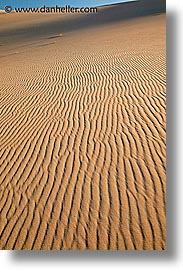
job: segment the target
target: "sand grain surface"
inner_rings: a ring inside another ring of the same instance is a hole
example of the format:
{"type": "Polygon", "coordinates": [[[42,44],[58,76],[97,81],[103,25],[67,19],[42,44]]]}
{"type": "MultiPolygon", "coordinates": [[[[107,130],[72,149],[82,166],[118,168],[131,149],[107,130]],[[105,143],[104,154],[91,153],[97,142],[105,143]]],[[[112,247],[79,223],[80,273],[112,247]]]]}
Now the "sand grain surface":
{"type": "MultiPolygon", "coordinates": [[[[165,94],[166,82],[165,29],[165,14],[148,15],[126,20],[111,20],[106,24],[101,24],[74,30],[67,28],[67,16],[61,19],[66,22],[63,28],[51,29],[47,33],[40,31],[40,35],[34,35],[34,24],[31,32],[21,31],[22,25],[13,26],[13,17],[18,21],[18,15],[12,14],[9,26],[1,26],[0,77],[0,249],[29,249],[42,250],[56,249],[103,250],[166,249],[165,192],[165,164],[166,160],[165,141],[165,94]]],[[[28,23],[29,15],[20,15],[25,17],[28,23]]],[[[9,15],[1,15],[0,21],[4,18],[9,15]]],[[[109,13],[111,8],[106,7],[109,13]]]]}

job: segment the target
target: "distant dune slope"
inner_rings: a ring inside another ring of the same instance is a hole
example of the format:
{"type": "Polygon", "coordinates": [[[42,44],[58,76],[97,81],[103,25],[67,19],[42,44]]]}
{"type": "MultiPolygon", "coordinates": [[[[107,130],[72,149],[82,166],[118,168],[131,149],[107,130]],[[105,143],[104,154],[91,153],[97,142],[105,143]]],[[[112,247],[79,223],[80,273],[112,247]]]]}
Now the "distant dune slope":
{"type": "Polygon", "coordinates": [[[22,42],[29,40],[33,40],[45,37],[50,36],[54,33],[64,32],[65,33],[76,31],[80,31],[83,29],[95,27],[125,20],[138,17],[145,16],[152,14],[157,14],[165,12],[166,6],[166,0],[140,0],[132,2],[117,4],[109,6],[99,7],[97,13],[83,14],[61,14],[57,13],[53,14],[41,14],[31,13],[27,14],[21,13],[2,14],[0,17],[0,43],[7,44],[14,44],[18,42],[24,43],[22,42]]]}
{"type": "MultiPolygon", "coordinates": [[[[75,19],[68,24],[67,16],[63,17],[59,24],[59,18],[48,17],[32,20],[32,15],[23,15],[20,20],[29,20],[34,23],[30,26],[25,21],[25,26],[19,24],[18,15],[11,14],[10,26],[1,25],[0,30],[1,37],[0,72],[0,249],[39,249],[46,250],[53,249],[128,250],[162,250],[166,249],[166,175],[165,171],[166,161],[166,55],[165,46],[166,30],[165,13],[158,14],[165,8],[157,9],[158,1],[140,1],[140,3],[121,4],[102,8],[101,18],[93,24],[92,16],[77,18],[80,26],[85,23],[88,27],[79,28],[75,31],[75,19]],[[137,5],[146,5],[150,3],[150,14],[144,13],[138,18],[131,18],[131,14],[137,14],[137,5]],[[128,20],[120,20],[125,12],[129,12],[128,20]],[[112,20],[115,10],[119,17],[112,20]],[[12,25],[16,15],[16,28],[12,25]],[[35,30],[35,24],[40,28],[35,30]],[[108,24],[104,22],[108,17],[108,24]]],[[[8,16],[3,14],[0,19],[8,16]]]]}

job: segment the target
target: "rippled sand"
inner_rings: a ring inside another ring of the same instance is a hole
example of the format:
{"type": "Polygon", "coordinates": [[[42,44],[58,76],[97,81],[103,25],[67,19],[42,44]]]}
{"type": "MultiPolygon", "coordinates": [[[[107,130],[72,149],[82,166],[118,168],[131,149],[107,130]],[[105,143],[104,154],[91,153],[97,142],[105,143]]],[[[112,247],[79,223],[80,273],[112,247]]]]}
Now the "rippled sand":
{"type": "MultiPolygon", "coordinates": [[[[166,55],[165,48],[166,24],[165,13],[154,10],[136,18],[136,3],[102,7],[97,15],[66,15],[0,14],[0,179],[0,249],[44,249],[114,250],[155,249],[164,250],[166,245],[165,192],[166,194],[165,177],[166,154],[165,147],[165,125],[166,55]]],[[[149,6],[145,8],[149,11],[149,6]]]]}

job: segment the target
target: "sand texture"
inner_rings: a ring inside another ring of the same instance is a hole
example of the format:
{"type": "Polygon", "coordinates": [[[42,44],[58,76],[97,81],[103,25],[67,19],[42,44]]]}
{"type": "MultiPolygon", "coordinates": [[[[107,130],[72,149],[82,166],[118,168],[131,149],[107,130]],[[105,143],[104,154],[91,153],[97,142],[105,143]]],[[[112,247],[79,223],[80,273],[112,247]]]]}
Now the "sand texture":
{"type": "Polygon", "coordinates": [[[166,250],[166,218],[165,213],[166,175],[165,171],[166,161],[166,107],[165,103],[166,81],[166,18],[163,9],[164,1],[153,1],[133,3],[102,7],[96,15],[22,14],[0,14],[0,249],[50,250],[109,250],[166,250]],[[161,10],[154,5],[161,2],[161,10]]]}

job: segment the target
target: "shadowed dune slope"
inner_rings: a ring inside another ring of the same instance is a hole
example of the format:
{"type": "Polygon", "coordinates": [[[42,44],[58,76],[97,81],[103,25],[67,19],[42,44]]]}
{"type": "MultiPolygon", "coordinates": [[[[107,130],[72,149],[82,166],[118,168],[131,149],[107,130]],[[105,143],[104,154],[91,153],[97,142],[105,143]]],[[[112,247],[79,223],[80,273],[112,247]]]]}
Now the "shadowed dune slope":
{"type": "Polygon", "coordinates": [[[95,27],[125,20],[138,17],[145,16],[152,14],[157,14],[165,12],[166,6],[166,0],[141,0],[132,2],[110,5],[111,6],[98,7],[98,13],[82,14],[61,14],[57,13],[53,14],[41,14],[31,13],[27,14],[21,13],[2,14],[0,17],[0,42],[2,39],[2,43],[11,44],[15,44],[15,42],[21,42],[29,40],[33,40],[45,37],[50,36],[55,32],[57,33],[62,32],[66,33],[76,31],[88,28],[95,27]]]}
{"type": "MultiPolygon", "coordinates": [[[[109,20],[108,24],[93,23],[91,14],[89,17],[77,16],[77,22],[87,19],[88,28],[75,29],[75,18],[68,26],[67,15],[61,19],[59,27],[57,25],[58,19],[47,16],[35,19],[40,22],[39,37],[27,23],[20,27],[18,16],[12,13],[9,26],[0,26],[0,33],[5,35],[1,44],[0,89],[0,249],[50,250],[66,249],[133,250],[164,250],[166,246],[166,220],[165,215],[166,187],[165,183],[166,147],[165,123],[166,119],[165,95],[166,89],[166,56],[165,49],[166,25],[164,13],[131,18],[131,14],[137,14],[136,5],[159,2],[154,1],[140,2],[102,8],[103,14],[108,14],[108,18],[113,18],[115,8],[121,15],[128,6],[129,16],[128,20],[109,20]],[[19,37],[14,42],[10,35],[19,37]],[[12,26],[16,16],[16,27],[12,26]],[[32,33],[25,33],[25,31],[32,29],[32,33]]],[[[32,15],[21,15],[20,21],[35,22],[32,15]]],[[[158,7],[151,6],[151,11],[156,12],[158,7]]]]}

